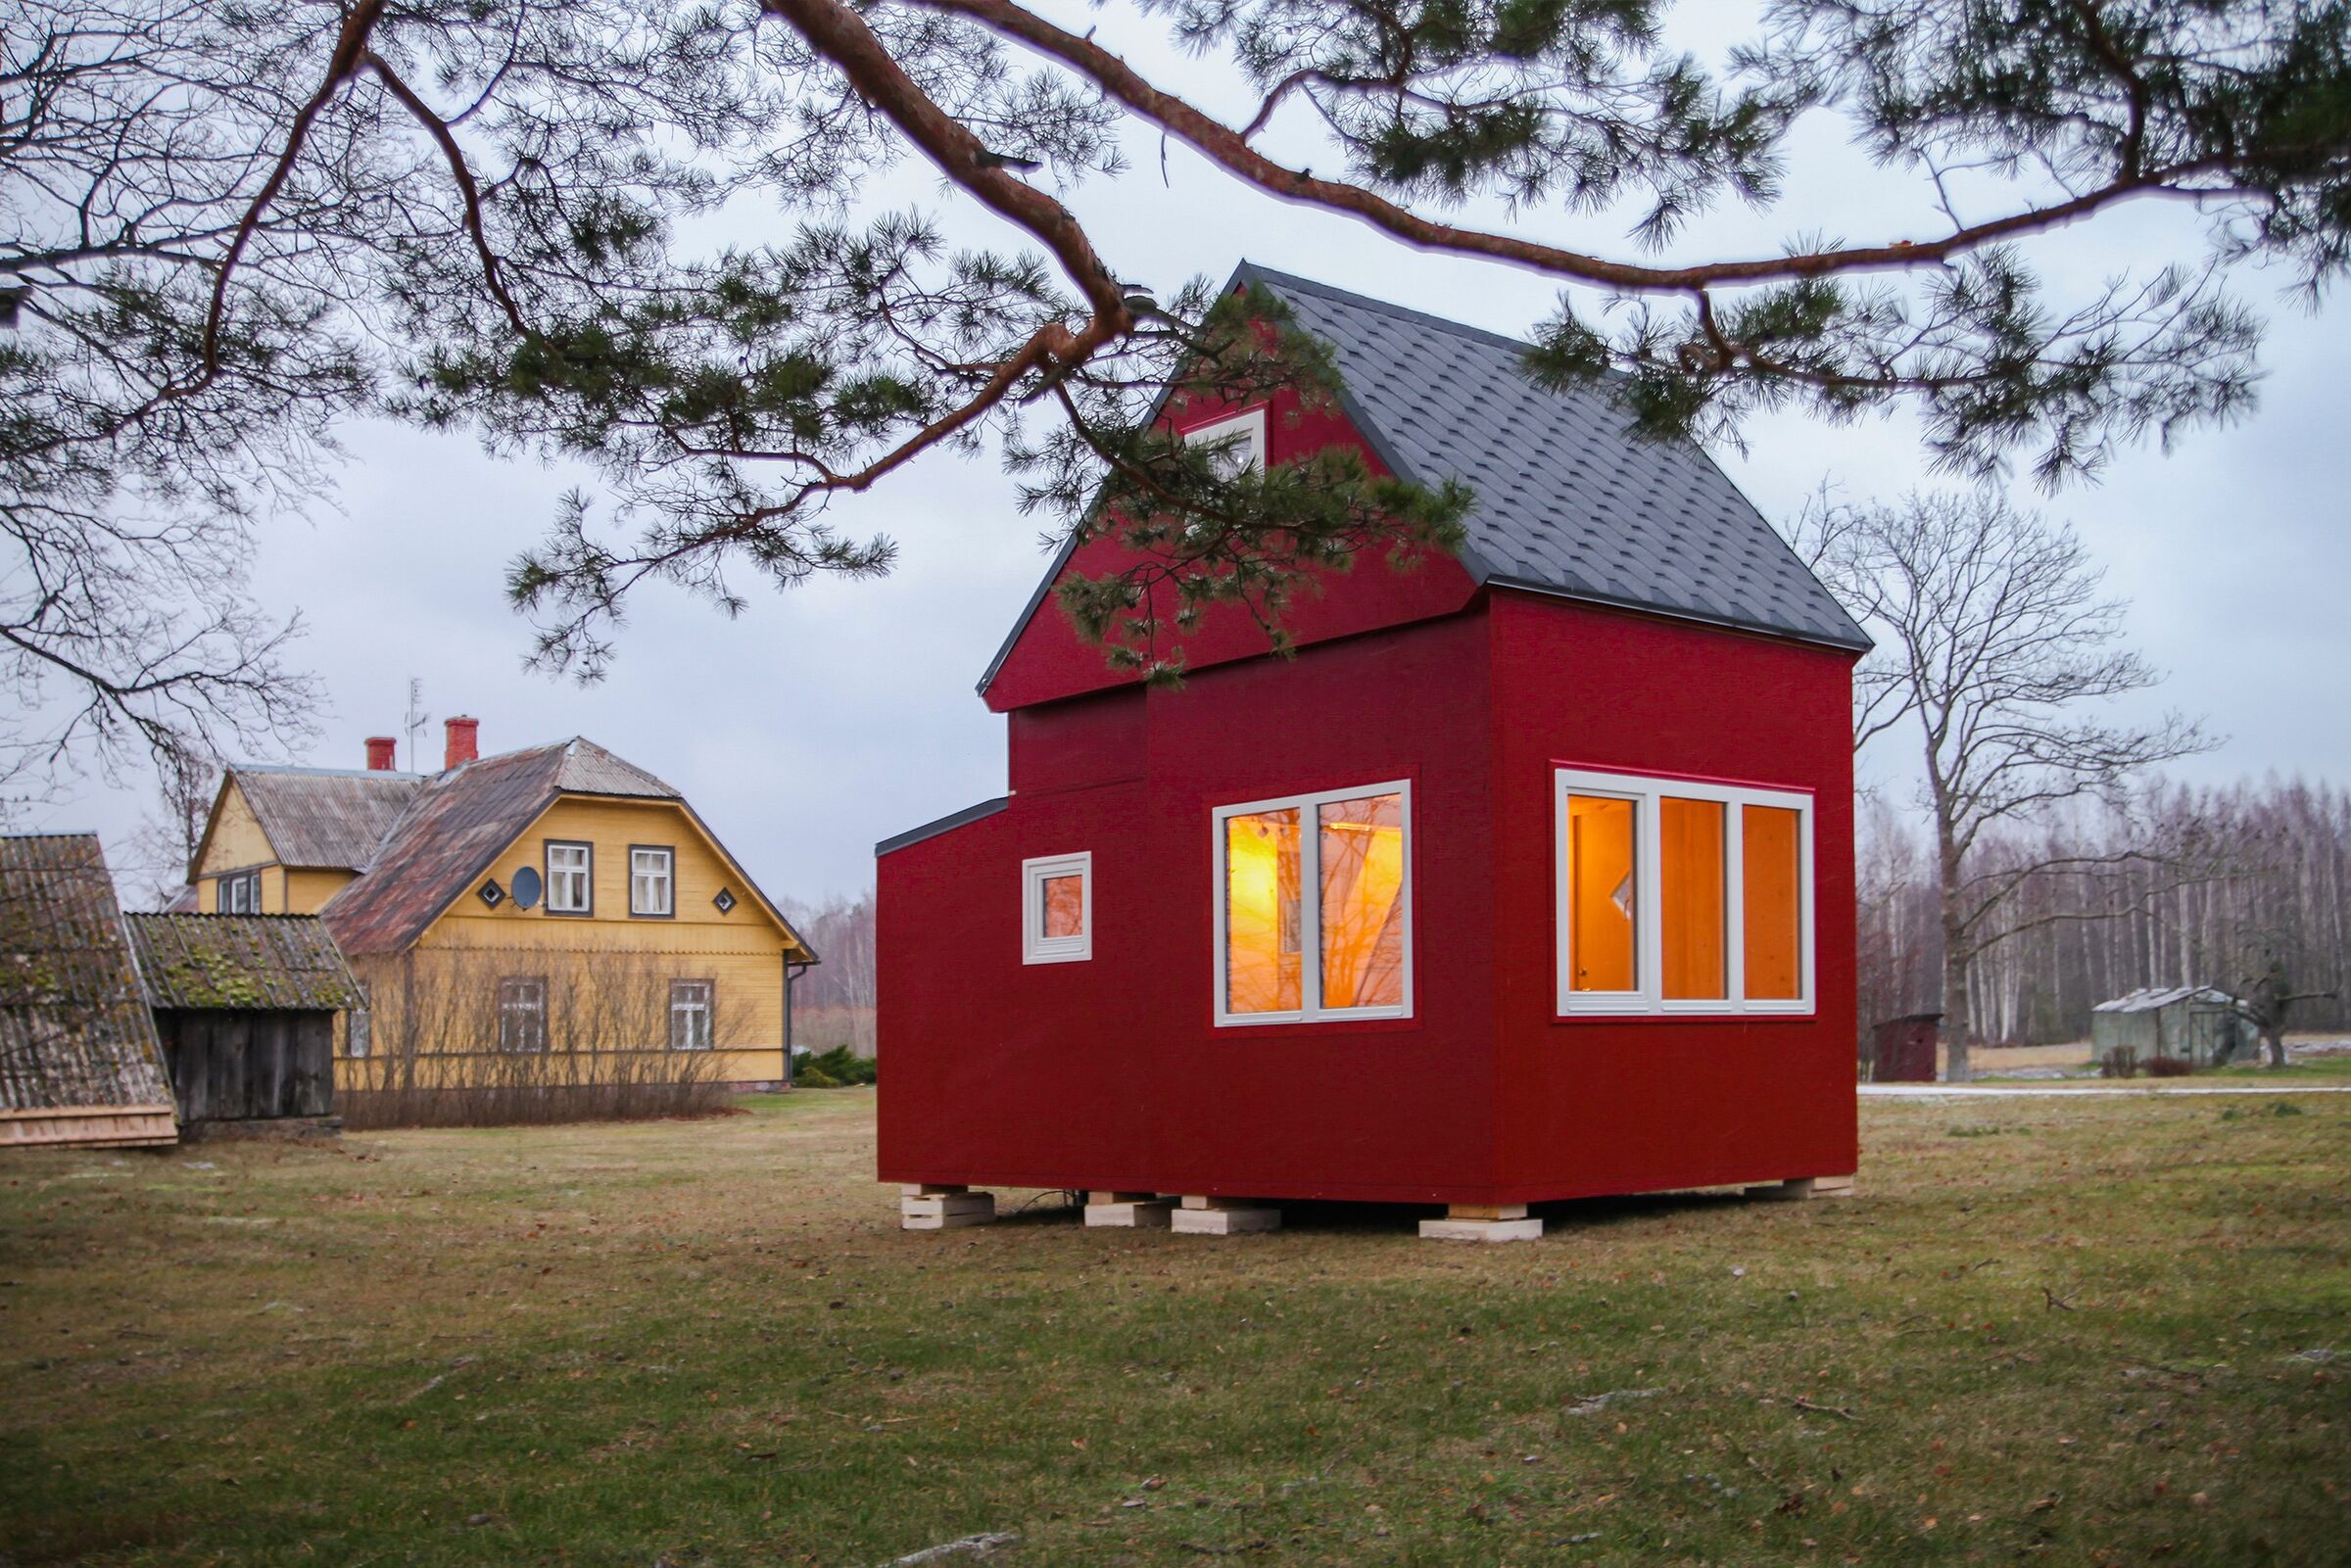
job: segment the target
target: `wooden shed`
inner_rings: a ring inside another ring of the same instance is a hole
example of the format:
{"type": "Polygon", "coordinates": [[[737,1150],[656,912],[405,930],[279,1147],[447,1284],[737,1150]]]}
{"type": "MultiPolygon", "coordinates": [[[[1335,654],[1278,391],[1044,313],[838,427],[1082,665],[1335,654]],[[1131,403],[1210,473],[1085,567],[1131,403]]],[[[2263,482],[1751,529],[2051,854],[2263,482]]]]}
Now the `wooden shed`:
{"type": "Polygon", "coordinates": [[[129,929],[182,1124],[191,1130],[332,1116],[337,1014],[362,1017],[362,993],[325,923],[317,916],[144,914],[128,916],[129,929]]]}
{"type": "Polygon", "coordinates": [[[145,1003],[123,920],[97,837],[91,833],[0,834],[0,1147],[50,1146],[113,1147],[169,1145],[177,1140],[173,1110],[154,1023],[145,1003]]]}

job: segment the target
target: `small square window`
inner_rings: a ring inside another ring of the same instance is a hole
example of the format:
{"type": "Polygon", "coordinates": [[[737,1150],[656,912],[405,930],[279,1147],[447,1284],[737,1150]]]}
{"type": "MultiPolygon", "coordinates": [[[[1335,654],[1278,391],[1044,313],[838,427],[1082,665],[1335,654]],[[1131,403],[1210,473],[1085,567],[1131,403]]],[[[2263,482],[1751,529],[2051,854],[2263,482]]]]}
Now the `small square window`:
{"type": "Polygon", "coordinates": [[[712,903],[722,915],[729,914],[737,905],[739,901],[730,889],[722,887],[712,899],[712,903]]]}
{"type": "Polygon", "coordinates": [[[1022,864],[1022,935],[1024,964],[1036,964],[1085,961],[1091,957],[1091,852],[1027,859],[1022,864]]]}
{"type": "Polygon", "coordinates": [[[493,879],[485,881],[479,890],[477,895],[487,907],[495,909],[504,902],[507,895],[498,881],[493,879]]]}
{"type": "Polygon", "coordinates": [[[630,914],[636,917],[671,917],[674,913],[674,850],[667,846],[633,845],[630,850],[630,914]]]}

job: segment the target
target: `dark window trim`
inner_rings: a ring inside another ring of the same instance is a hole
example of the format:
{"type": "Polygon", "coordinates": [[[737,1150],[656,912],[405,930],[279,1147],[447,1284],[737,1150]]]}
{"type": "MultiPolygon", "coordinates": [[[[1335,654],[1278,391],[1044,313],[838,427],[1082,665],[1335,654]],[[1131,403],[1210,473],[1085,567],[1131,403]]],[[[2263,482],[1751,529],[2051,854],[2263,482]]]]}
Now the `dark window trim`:
{"type": "Polygon", "coordinates": [[[563,918],[594,918],[596,901],[594,885],[595,848],[594,841],[543,839],[542,873],[544,883],[541,906],[547,915],[563,918]],[[553,874],[552,864],[552,850],[556,847],[579,848],[587,852],[586,879],[587,907],[575,910],[557,910],[552,904],[553,874]]]}
{"type": "Polygon", "coordinates": [[[675,919],[678,902],[677,851],[674,844],[633,843],[628,846],[627,876],[630,917],[636,919],[675,919]],[[634,855],[641,850],[658,850],[669,856],[668,878],[669,909],[661,911],[641,911],[636,906],[636,875],[634,867],[634,855]]]}
{"type": "Polygon", "coordinates": [[[716,1051],[717,983],[714,976],[673,976],[669,982],[669,1038],[671,1051],[691,1049],[716,1051]],[[678,1006],[678,987],[683,984],[706,986],[706,1000],[704,1008],[706,1042],[702,1047],[690,1048],[679,1044],[680,1017],[678,1006]]]}
{"type": "Polygon", "coordinates": [[[216,878],[216,914],[259,914],[262,894],[261,877],[263,868],[257,867],[220,875],[216,878]],[[246,886],[250,892],[246,908],[241,910],[234,909],[229,890],[232,884],[246,886]]]}
{"type": "Polygon", "coordinates": [[[549,980],[546,974],[501,975],[497,997],[498,1029],[497,1034],[498,1051],[503,1054],[546,1054],[550,1048],[552,1033],[552,1004],[549,980]],[[538,989],[538,1043],[534,1046],[510,1045],[507,1040],[506,1022],[508,1012],[506,993],[508,987],[515,985],[535,985],[538,989]]]}

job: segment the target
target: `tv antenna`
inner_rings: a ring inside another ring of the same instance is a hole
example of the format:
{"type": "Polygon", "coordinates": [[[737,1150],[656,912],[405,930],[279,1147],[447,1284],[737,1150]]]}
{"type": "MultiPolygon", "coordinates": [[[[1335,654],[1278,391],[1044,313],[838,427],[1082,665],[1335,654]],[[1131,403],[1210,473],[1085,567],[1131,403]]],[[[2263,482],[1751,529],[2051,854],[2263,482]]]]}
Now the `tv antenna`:
{"type": "Polygon", "coordinates": [[[408,705],[404,721],[408,746],[408,764],[411,772],[421,771],[417,761],[419,738],[431,716],[421,708],[421,679],[411,675],[408,683],[408,705]]]}

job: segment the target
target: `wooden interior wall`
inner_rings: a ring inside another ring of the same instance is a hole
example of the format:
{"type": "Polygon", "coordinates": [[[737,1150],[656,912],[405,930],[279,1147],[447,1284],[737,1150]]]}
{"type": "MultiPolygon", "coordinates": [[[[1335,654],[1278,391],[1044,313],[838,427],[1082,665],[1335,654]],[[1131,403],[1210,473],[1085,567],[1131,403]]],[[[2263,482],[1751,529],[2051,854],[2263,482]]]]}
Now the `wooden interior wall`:
{"type": "Polygon", "coordinates": [[[333,1014],[329,1012],[159,1011],[155,1016],[182,1122],[326,1116],[333,1112],[333,1014]]]}

